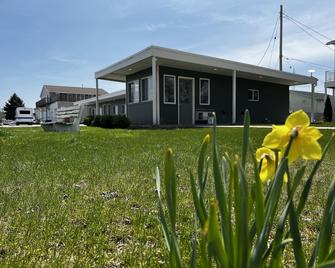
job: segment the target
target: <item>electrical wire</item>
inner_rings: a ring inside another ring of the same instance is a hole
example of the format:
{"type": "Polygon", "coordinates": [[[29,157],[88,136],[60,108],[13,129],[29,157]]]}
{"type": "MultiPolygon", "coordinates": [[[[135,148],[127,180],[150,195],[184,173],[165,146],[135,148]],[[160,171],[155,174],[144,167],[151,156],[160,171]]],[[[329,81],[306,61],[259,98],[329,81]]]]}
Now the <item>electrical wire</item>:
{"type": "Polygon", "coordinates": [[[269,67],[271,67],[272,58],[274,49],[277,39],[278,28],[277,27],[276,32],[274,37],[274,41],[272,46],[271,53],[269,61],[269,67]]]}
{"type": "Polygon", "coordinates": [[[317,67],[324,70],[328,70],[332,69],[331,67],[317,63],[306,61],[300,59],[294,58],[284,57],[285,60],[289,60],[290,62],[290,60],[299,62],[309,64],[317,67]]]}
{"type": "Polygon", "coordinates": [[[323,34],[309,26],[290,16],[285,13],[283,13],[284,15],[292,20],[293,20],[297,23],[308,29],[312,31],[320,36],[321,36],[329,41],[333,40],[333,39],[323,34]]]}
{"type": "Polygon", "coordinates": [[[334,51],[334,50],[326,45],[325,44],[323,41],[314,36],[306,30],[304,28],[289,17],[286,14],[284,17],[291,21],[293,23],[297,26],[304,32],[308,35],[315,40],[320,43],[328,49],[332,51],[334,51]]]}
{"type": "Polygon", "coordinates": [[[260,65],[266,55],[269,48],[274,38],[274,35],[276,31],[277,33],[277,29],[279,18],[279,16],[277,16],[277,18],[272,34],[267,47],[263,55],[257,65],[260,65]]]}

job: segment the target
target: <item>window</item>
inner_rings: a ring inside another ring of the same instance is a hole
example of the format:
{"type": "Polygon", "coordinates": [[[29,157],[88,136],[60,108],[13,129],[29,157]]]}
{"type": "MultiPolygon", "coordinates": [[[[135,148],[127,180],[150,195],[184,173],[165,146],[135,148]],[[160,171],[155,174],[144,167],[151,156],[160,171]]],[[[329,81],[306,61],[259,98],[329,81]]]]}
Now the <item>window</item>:
{"type": "Polygon", "coordinates": [[[125,104],[122,104],[121,107],[121,114],[125,114],[125,104]]]}
{"type": "Polygon", "coordinates": [[[176,102],[176,77],[171,75],[164,75],[163,85],[164,93],[164,104],[175,104],[176,102]]]}
{"type": "Polygon", "coordinates": [[[200,78],[199,87],[199,92],[200,104],[203,105],[209,105],[210,103],[210,79],[200,78]]]}
{"type": "Polygon", "coordinates": [[[111,115],[111,104],[108,104],[108,115],[111,115]]]}
{"type": "Polygon", "coordinates": [[[128,83],[128,102],[131,103],[137,103],[139,100],[139,81],[137,80],[128,83]]]}
{"type": "Polygon", "coordinates": [[[251,101],[259,101],[259,90],[257,89],[248,89],[248,100],[251,101]]]}
{"type": "Polygon", "coordinates": [[[117,115],[118,113],[118,106],[117,105],[113,105],[112,107],[112,111],[113,115],[117,115]]]}
{"type": "Polygon", "coordinates": [[[149,80],[148,78],[144,78],[142,79],[141,80],[141,101],[145,101],[149,100],[149,80]]]}

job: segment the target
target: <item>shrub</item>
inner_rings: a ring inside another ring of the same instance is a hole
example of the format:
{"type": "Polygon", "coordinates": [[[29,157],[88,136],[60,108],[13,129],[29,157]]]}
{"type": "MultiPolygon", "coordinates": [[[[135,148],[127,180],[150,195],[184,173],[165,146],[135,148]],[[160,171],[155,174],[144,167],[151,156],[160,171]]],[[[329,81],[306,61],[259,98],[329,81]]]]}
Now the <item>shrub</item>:
{"type": "MultiPolygon", "coordinates": [[[[309,260],[304,252],[299,219],[304,209],[316,173],[330,145],[334,138],[334,134],[330,139],[322,152],[318,140],[321,136],[320,132],[315,128],[309,126],[309,117],[301,110],[290,115],[283,126],[275,126],[272,131],[264,138],[263,147],[258,149],[255,157],[249,137],[249,112],[246,110],[241,155],[232,157],[226,154],[219,158],[217,147],[215,121],[211,137],[207,135],[204,139],[200,151],[197,170],[197,180],[193,177],[193,172],[190,168],[190,190],[193,200],[194,214],[196,218],[193,238],[191,242],[190,267],[212,267],[214,262],[216,267],[283,267],[284,249],[290,247],[293,251],[296,267],[335,267],[335,248],[332,244],[332,234],[335,217],[335,177],[330,185],[322,220],[309,260]],[[307,172],[306,163],[293,174],[289,165],[299,157],[316,161],[304,184],[302,179],[307,172]],[[215,198],[208,198],[206,188],[209,179],[213,180],[215,198]],[[253,173],[246,170],[247,152],[251,152],[252,165],[253,173]],[[207,154],[210,143],[211,138],[211,162],[207,154]],[[279,206],[279,200],[285,200],[284,206],[279,206]],[[302,183],[302,192],[296,190],[302,183]]],[[[159,219],[169,254],[169,267],[179,267],[183,266],[178,240],[176,218],[177,206],[176,175],[172,152],[169,148],[166,154],[163,181],[165,192],[164,199],[161,193],[161,180],[158,167],[156,170],[156,183],[157,187],[159,219]],[[167,213],[162,201],[165,200],[167,213]]]]}
{"type": "Polygon", "coordinates": [[[325,103],[324,114],[324,120],[327,122],[331,122],[332,120],[333,113],[332,109],[332,105],[329,97],[328,95],[325,103]]]}
{"type": "Polygon", "coordinates": [[[84,124],[91,126],[106,128],[127,128],[130,126],[130,122],[128,118],[126,116],[122,115],[105,115],[103,116],[89,117],[84,120],[84,124]]]}
{"type": "Polygon", "coordinates": [[[88,116],[90,117],[86,117],[83,122],[86,126],[90,126],[91,125],[94,118],[93,116],[88,116]]]}

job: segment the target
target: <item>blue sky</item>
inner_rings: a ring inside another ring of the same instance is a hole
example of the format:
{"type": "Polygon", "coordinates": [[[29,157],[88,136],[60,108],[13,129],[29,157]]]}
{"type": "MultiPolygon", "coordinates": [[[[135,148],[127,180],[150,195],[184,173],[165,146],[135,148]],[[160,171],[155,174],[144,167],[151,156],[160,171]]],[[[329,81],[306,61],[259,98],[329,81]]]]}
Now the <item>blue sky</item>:
{"type": "MultiPolygon", "coordinates": [[[[75,86],[95,86],[94,72],[115,62],[152,44],[254,64],[258,64],[267,46],[276,21],[280,3],[284,5],[285,12],[292,17],[335,39],[334,21],[335,7],[333,0],[324,0],[316,6],[316,2],[308,0],[278,1],[177,0],[143,0],[139,1],[131,0],[29,0],[0,0],[0,108],[14,91],[25,101],[26,105],[34,107],[40,93],[43,84],[49,84],[75,86]]],[[[333,68],[333,52],[311,38],[289,21],[284,20],[284,57],[314,62],[333,68]]],[[[284,70],[305,74],[311,68],[316,70],[315,76],[321,79],[317,91],[323,91],[324,70],[328,67],[319,67],[291,60],[284,62],[284,70]]],[[[273,68],[277,67],[278,50],[276,41],[271,58],[272,45],[261,65],[273,68]]],[[[108,91],[122,89],[123,85],[119,83],[104,82],[100,84],[108,91]]]]}

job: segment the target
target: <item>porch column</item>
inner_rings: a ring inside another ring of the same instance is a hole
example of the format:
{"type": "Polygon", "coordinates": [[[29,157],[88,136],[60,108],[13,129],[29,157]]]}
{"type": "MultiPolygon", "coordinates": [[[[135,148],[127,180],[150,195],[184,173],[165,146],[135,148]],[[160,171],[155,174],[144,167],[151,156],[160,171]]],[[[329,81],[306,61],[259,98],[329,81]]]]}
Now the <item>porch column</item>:
{"type": "Polygon", "coordinates": [[[315,84],[311,84],[311,122],[314,122],[315,121],[314,114],[314,98],[315,88],[315,84]]]}
{"type": "Polygon", "coordinates": [[[232,124],[235,124],[236,122],[236,70],[233,70],[232,79],[232,124]]]}
{"type": "Polygon", "coordinates": [[[157,61],[156,57],[152,57],[152,81],[153,99],[153,125],[157,125],[157,61]]]}
{"type": "Polygon", "coordinates": [[[159,75],[159,68],[160,68],[159,64],[157,64],[156,81],[157,81],[156,86],[156,97],[157,95],[156,100],[157,100],[156,104],[157,110],[156,108],[157,112],[156,114],[157,118],[156,116],[157,121],[157,125],[160,125],[160,94],[159,89],[160,91],[159,86],[160,82],[159,75]]]}
{"type": "Polygon", "coordinates": [[[95,115],[98,116],[96,115],[100,115],[99,106],[99,90],[98,79],[96,79],[96,111],[95,115]]]}

